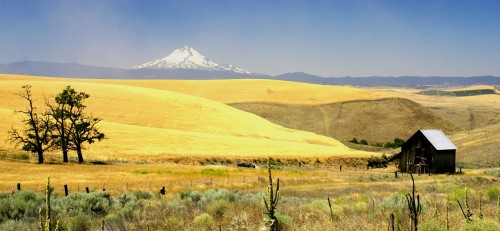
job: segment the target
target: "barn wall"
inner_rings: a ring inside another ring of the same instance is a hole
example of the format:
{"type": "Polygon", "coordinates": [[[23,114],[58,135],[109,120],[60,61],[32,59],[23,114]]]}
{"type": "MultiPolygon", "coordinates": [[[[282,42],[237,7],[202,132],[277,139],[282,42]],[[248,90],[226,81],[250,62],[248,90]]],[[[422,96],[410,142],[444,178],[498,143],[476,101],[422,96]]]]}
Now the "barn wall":
{"type": "Polygon", "coordinates": [[[412,136],[402,147],[401,154],[399,161],[400,172],[408,172],[414,170],[413,167],[416,161],[415,156],[418,154],[415,152],[419,151],[421,153],[419,155],[426,158],[426,164],[428,164],[432,173],[455,173],[455,156],[456,150],[436,150],[423,134],[419,131],[412,136]]]}
{"type": "Polygon", "coordinates": [[[443,150],[439,151],[435,154],[434,159],[433,172],[438,173],[455,173],[456,166],[455,164],[456,150],[443,150]]]}

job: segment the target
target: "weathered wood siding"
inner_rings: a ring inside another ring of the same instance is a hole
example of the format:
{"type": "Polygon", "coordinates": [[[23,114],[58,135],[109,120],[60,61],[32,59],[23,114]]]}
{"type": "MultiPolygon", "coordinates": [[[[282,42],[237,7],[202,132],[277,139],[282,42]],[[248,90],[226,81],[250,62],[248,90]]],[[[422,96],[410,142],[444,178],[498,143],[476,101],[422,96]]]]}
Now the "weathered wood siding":
{"type": "Polygon", "coordinates": [[[433,173],[455,173],[455,162],[456,150],[437,150],[419,130],[408,141],[403,144],[399,158],[399,167],[401,172],[417,172],[418,170],[417,164],[426,164],[426,166],[421,168],[421,172],[425,171],[426,172],[430,170],[433,173]]]}

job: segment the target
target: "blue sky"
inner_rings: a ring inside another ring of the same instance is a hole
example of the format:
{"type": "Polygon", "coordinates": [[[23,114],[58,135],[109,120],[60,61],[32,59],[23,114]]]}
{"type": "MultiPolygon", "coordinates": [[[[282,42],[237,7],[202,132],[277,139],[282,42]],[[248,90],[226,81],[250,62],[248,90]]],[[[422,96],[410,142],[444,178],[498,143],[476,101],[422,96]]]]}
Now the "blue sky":
{"type": "Polygon", "coordinates": [[[0,64],[28,60],[59,62],[75,62],[89,65],[119,67],[128,67],[168,55],[175,49],[185,45],[189,45],[217,63],[229,63],[250,71],[274,75],[289,72],[301,71],[322,76],[399,76],[403,75],[448,76],[500,75],[500,1],[421,0],[417,1],[396,0],[392,1],[363,0],[339,1],[278,1],[259,0],[167,1],[88,0],[34,1],[0,0],[0,64]]]}

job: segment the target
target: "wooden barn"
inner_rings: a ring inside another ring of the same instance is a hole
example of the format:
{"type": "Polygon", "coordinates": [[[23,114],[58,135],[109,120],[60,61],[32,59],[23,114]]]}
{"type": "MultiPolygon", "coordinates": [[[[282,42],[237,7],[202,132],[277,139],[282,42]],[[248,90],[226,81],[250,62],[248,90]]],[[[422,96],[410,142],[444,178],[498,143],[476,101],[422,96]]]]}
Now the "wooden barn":
{"type": "Polygon", "coordinates": [[[455,173],[456,147],[446,136],[441,130],[419,130],[402,145],[401,152],[396,155],[391,159],[396,161],[401,172],[424,173],[455,173]]]}

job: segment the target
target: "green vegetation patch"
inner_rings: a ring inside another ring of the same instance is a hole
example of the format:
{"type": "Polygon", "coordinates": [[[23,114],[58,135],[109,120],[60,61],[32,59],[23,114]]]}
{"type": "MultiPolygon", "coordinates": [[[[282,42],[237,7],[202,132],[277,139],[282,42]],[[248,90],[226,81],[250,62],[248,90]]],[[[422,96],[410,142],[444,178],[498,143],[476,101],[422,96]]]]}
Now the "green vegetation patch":
{"type": "Polygon", "coordinates": [[[207,169],[203,169],[201,172],[202,175],[217,176],[229,176],[229,172],[226,170],[219,170],[208,168],[207,169]]]}
{"type": "Polygon", "coordinates": [[[495,90],[491,89],[477,89],[475,90],[459,90],[455,91],[435,90],[430,90],[420,91],[418,94],[434,96],[450,96],[459,97],[472,96],[490,94],[497,94],[495,90]]]}
{"type": "Polygon", "coordinates": [[[174,172],[170,170],[134,170],[130,172],[133,172],[131,173],[142,174],[174,174],[174,172]]]}

